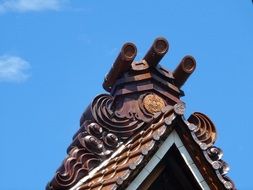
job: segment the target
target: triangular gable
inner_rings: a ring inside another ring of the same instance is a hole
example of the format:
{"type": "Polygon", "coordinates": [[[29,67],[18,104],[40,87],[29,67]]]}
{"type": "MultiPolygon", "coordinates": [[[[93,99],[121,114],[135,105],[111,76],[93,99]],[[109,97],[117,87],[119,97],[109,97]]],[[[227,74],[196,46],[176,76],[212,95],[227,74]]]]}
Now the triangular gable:
{"type": "MultiPolygon", "coordinates": [[[[127,190],[143,189],[155,189],[155,188],[154,184],[161,174],[168,164],[175,165],[171,172],[186,173],[186,176],[181,177],[181,182],[174,187],[170,186],[167,186],[168,189],[195,190],[201,189],[208,190],[210,189],[207,184],[205,180],[194,163],[190,155],[185,147],[182,142],[180,138],[175,130],[173,130],[152,158],[127,188],[127,190]],[[179,163],[174,162],[172,163],[167,163],[170,161],[175,161],[176,158],[179,163]],[[189,179],[191,182],[190,186],[188,183],[189,179]],[[178,163],[182,164],[182,165],[178,167],[178,163]],[[175,166],[178,170],[175,170],[175,166]],[[188,179],[182,179],[186,177],[188,179]],[[160,164],[164,161],[165,163],[160,164]]],[[[174,176],[171,180],[175,180],[174,176]]],[[[159,188],[164,189],[162,186],[159,188]]],[[[163,184],[158,184],[161,185],[163,184]]],[[[169,184],[172,185],[174,184],[169,184]]]]}

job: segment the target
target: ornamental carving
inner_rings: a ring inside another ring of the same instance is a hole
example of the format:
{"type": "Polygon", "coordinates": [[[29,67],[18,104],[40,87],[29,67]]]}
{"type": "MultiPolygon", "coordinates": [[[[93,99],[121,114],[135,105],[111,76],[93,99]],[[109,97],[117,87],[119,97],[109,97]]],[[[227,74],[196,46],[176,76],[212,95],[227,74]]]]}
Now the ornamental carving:
{"type": "Polygon", "coordinates": [[[193,159],[212,189],[235,189],[233,182],[227,177],[228,167],[226,163],[221,159],[222,155],[222,151],[218,148],[213,146],[216,139],[216,130],[214,125],[210,119],[205,115],[200,113],[195,113],[191,115],[188,121],[184,120],[185,105],[180,99],[185,93],[180,89],[196,68],[196,63],[193,57],[189,56],[185,56],[174,71],[168,71],[159,65],[160,61],[169,49],[169,45],[166,39],[162,38],[157,38],[144,57],[139,61],[134,60],[137,53],[137,47],[132,43],[126,43],[122,48],[111,69],[106,76],[103,85],[108,94],[102,94],[97,96],[88,107],[83,114],[80,120],[80,128],[73,137],[73,141],[68,148],[66,157],[53,178],[47,185],[47,190],[53,190],[120,189],[124,189],[141,170],[173,130],[176,130],[182,138],[184,144],[189,150],[193,159]]]}
{"type": "Polygon", "coordinates": [[[165,107],[165,103],[163,99],[157,95],[155,94],[149,94],[145,96],[143,100],[144,107],[148,112],[153,113],[159,112],[165,107]]]}

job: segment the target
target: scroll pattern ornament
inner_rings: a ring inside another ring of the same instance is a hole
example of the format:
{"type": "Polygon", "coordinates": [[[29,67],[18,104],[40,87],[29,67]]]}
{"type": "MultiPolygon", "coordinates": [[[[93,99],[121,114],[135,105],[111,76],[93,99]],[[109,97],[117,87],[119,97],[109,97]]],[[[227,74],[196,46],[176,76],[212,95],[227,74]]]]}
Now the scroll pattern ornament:
{"type": "MultiPolygon", "coordinates": [[[[113,107],[112,109],[113,103],[113,97],[109,95],[105,94],[103,94],[96,97],[91,106],[91,111],[94,118],[97,123],[108,131],[112,132],[114,134],[120,138],[125,139],[129,138],[130,136],[134,134],[142,128],[149,122],[153,120],[153,114],[147,114],[143,112],[143,110],[138,109],[134,109],[130,110],[130,108],[125,110],[126,109],[123,108],[128,106],[124,106],[121,110],[114,111],[113,107]]],[[[136,100],[136,107],[139,107],[138,102],[140,100],[136,100]]]]}
{"type": "Polygon", "coordinates": [[[214,144],[214,143],[216,139],[216,131],[215,126],[211,120],[205,115],[203,113],[195,112],[189,117],[188,121],[196,126],[194,132],[199,141],[204,144],[208,147],[214,144]]]}
{"type": "Polygon", "coordinates": [[[219,179],[226,189],[235,189],[235,186],[231,179],[227,176],[225,175],[227,174],[229,170],[229,166],[226,162],[222,160],[223,153],[221,149],[213,145],[216,139],[216,131],[215,126],[209,118],[205,115],[201,113],[197,112],[196,112],[190,116],[188,120],[190,130],[193,131],[194,135],[197,139],[197,142],[202,150],[207,161],[211,164],[212,168],[216,171],[216,174],[219,179]]]}
{"type": "MultiPolygon", "coordinates": [[[[128,113],[124,110],[114,111],[112,104],[114,99],[111,95],[103,94],[96,97],[84,115],[91,115],[91,117],[82,117],[86,119],[81,119],[81,126],[78,132],[74,135],[73,140],[67,151],[68,155],[66,159],[64,160],[62,165],[58,170],[56,174],[48,188],[48,189],[57,190],[69,188],[75,185],[79,180],[87,175],[92,169],[96,167],[110,156],[117,148],[121,144],[134,134],[136,134],[154,119],[152,114],[140,109],[128,113]]],[[[136,102],[137,107],[139,107],[140,97],[136,102]]]]}
{"type": "Polygon", "coordinates": [[[75,137],[72,143],[68,149],[68,154],[67,158],[63,161],[63,165],[59,168],[49,188],[50,189],[58,190],[72,187],[75,183],[88,174],[89,171],[96,167],[104,160],[109,157],[119,144],[121,143],[115,134],[109,132],[104,131],[102,127],[96,123],[90,121],[86,121],[81,127],[82,129],[75,137]]]}

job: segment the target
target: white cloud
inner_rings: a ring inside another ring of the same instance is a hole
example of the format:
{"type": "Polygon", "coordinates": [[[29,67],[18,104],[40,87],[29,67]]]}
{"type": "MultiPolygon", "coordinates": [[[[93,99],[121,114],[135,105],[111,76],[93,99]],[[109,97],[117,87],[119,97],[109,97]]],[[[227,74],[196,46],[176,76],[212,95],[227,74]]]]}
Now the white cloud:
{"type": "Polygon", "coordinates": [[[30,64],[28,62],[21,58],[16,56],[11,56],[3,55],[5,56],[0,56],[0,82],[6,81],[15,82],[20,82],[24,81],[29,77],[27,73],[25,72],[30,68],[30,64]]]}
{"type": "Polygon", "coordinates": [[[66,0],[4,0],[4,1],[0,3],[0,13],[9,12],[7,11],[21,12],[34,11],[53,10],[59,10],[61,6],[61,4],[66,0]]]}

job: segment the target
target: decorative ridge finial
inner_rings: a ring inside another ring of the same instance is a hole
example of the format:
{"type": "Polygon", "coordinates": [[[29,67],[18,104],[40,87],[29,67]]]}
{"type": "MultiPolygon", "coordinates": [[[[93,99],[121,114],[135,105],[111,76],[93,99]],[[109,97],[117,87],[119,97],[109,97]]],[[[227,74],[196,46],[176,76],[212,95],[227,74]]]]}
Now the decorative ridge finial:
{"type": "Polygon", "coordinates": [[[195,59],[191,56],[190,57],[189,55],[184,57],[176,69],[174,70],[173,75],[175,79],[175,82],[176,86],[180,88],[186,81],[189,77],[194,71],[196,67],[196,63],[195,59]]]}
{"type": "MultiPolygon", "coordinates": [[[[158,65],[160,61],[169,50],[169,44],[167,40],[163,37],[159,37],[154,40],[152,45],[149,49],[146,54],[140,62],[133,61],[137,53],[137,47],[132,43],[128,43],[124,44],[110,71],[106,76],[103,85],[104,89],[109,92],[113,95],[118,95],[124,93],[128,90],[127,94],[128,93],[134,93],[142,89],[141,85],[147,85],[147,80],[150,85],[156,85],[161,86],[164,92],[176,93],[176,97],[182,96],[183,92],[179,90],[194,71],[196,67],[196,62],[194,58],[188,55],[184,57],[176,69],[172,72],[165,69],[159,66],[158,65]]],[[[144,88],[147,90],[145,86],[144,88]]]]}
{"type": "Polygon", "coordinates": [[[161,37],[157,38],[156,38],[151,47],[148,51],[146,55],[144,56],[143,60],[145,60],[149,65],[150,66],[156,67],[165,54],[167,53],[169,48],[169,44],[167,40],[165,38],[161,37]]]}
{"type": "Polygon", "coordinates": [[[104,81],[103,86],[105,90],[110,91],[113,85],[119,76],[130,69],[131,68],[131,64],[136,56],[137,52],[137,48],[136,47],[133,43],[129,42],[127,43],[125,43],[121,49],[121,50],[112,67],[108,74],[106,76],[104,81]]]}

